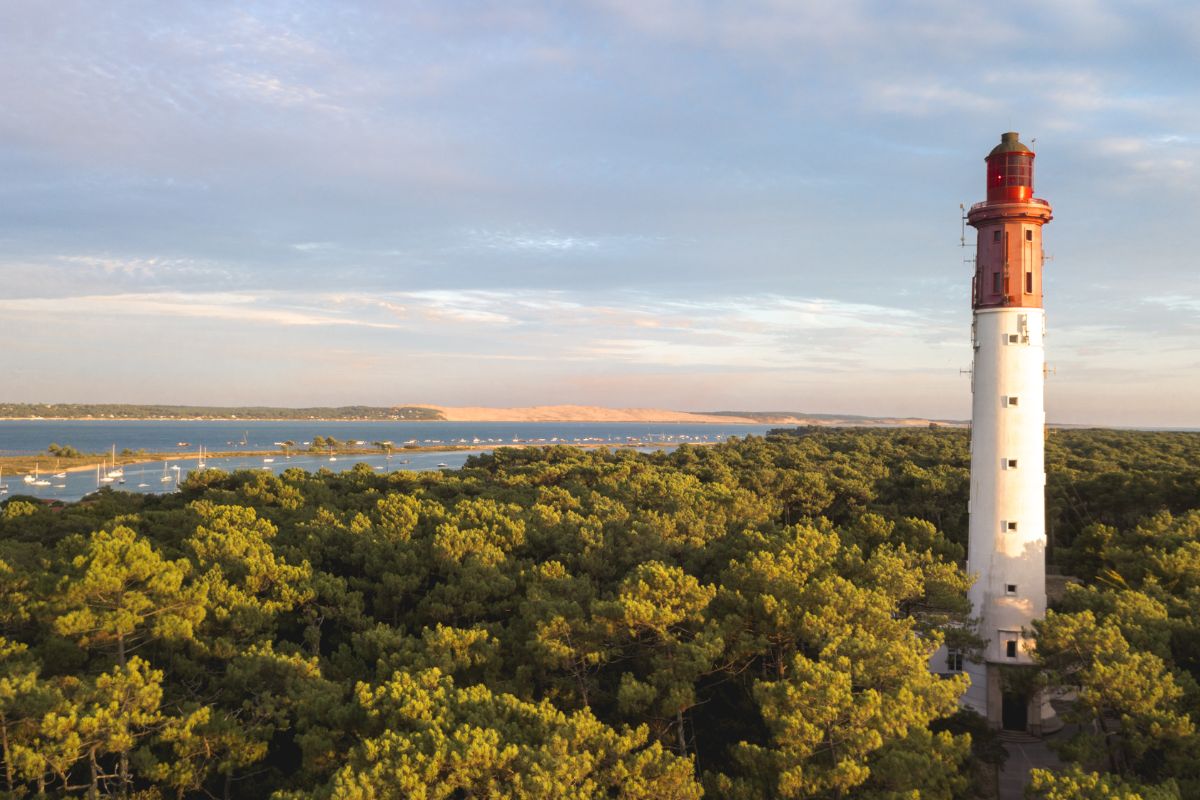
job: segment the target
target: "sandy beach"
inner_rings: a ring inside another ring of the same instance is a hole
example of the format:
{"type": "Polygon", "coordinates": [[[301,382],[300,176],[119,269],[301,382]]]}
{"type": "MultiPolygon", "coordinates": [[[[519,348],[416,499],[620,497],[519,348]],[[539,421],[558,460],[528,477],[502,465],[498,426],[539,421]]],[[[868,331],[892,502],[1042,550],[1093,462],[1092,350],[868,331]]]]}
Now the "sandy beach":
{"type": "Polygon", "coordinates": [[[712,415],[652,408],[612,408],[577,405],[548,405],[542,406],[501,408],[469,406],[456,407],[448,406],[421,406],[437,410],[443,414],[445,421],[458,422],[626,422],[651,423],[760,424],[755,420],[747,417],[712,415]]]}

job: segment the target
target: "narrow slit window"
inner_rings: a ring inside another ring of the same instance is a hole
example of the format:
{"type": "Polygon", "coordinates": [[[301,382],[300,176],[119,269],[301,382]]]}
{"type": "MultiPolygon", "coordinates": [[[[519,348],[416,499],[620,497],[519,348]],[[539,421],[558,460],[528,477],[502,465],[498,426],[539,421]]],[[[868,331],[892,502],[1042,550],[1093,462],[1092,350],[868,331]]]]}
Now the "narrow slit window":
{"type": "Polygon", "coordinates": [[[1000,272],[995,272],[993,275],[993,288],[992,290],[994,294],[999,294],[1002,290],[1002,276],[1000,272]]]}
{"type": "Polygon", "coordinates": [[[1029,294],[1033,294],[1033,275],[1032,271],[1027,271],[1025,274],[1025,293],[1029,294]]]}
{"type": "Polygon", "coordinates": [[[1006,641],[1006,657],[1015,659],[1017,656],[1017,641],[1014,639],[1010,639],[1006,641]]]}

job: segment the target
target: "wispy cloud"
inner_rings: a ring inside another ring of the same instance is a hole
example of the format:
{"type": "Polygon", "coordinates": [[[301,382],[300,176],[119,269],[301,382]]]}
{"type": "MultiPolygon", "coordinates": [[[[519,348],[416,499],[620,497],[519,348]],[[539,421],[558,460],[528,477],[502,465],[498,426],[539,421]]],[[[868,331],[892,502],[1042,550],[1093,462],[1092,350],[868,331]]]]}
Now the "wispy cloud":
{"type": "Polygon", "coordinates": [[[1169,309],[1189,312],[1200,315],[1200,296],[1181,294],[1149,296],[1142,299],[1143,303],[1153,306],[1160,306],[1169,309]]]}
{"type": "Polygon", "coordinates": [[[107,275],[117,274],[138,277],[150,277],[160,275],[165,272],[191,271],[196,268],[195,262],[189,259],[176,259],[152,257],[148,258],[123,258],[104,256],[74,255],[58,256],[60,262],[67,265],[100,272],[107,275]]]}
{"type": "MultiPolygon", "coordinates": [[[[1089,143],[1088,149],[1105,159],[1106,167],[1111,171],[1120,170],[1120,178],[1142,185],[1183,190],[1196,195],[1196,180],[1200,173],[1200,140],[1194,136],[1171,133],[1147,133],[1142,135],[1102,136],[1089,143]]],[[[1118,187],[1125,191],[1131,188],[1127,185],[1118,187]]]]}
{"type": "Polygon", "coordinates": [[[596,239],[559,234],[555,232],[549,232],[538,234],[480,230],[467,232],[469,239],[484,248],[505,251],[529,251],[549,253],[562,253],[583,250],[594,250],[600,247],[600,241],[596,239]]]}
{"type": "Polygon", "coordinates": [[[420,330],[429,335],[429,353],[434,356],[444,348],[458,350],[467,339],[480,336],[480,352],[492,352],[498,343],[509,349],[531,347],[545,357],[582,358],[680,366],[691,365],[776,367],[836,354],[839,363],[872,358],[882,341],[937,324],[908,310],[816,299],[805,301],[772,296],[744,296],[708,301],[662,301],[638,292],[610,295],[598,304],[579,294],[562,292],[470,290],[380,293],[240,292],[216,293],[132,293],[0,300],[0,314],[34,314],[45,317],[161,318],[164,325],[175,319],[193,318],[282,327],[317,326],[420,330]]]}
{"type": "Polygon", "coordinates": [[[878,108],[892,113],[916,116],[926,116],[932,114],[961,113],[964,109],[974,112],[995,112],[1001,105],[997,98],[966,88],[949,86],[934,80],[913,80],[909,75],[900,80],[883,83],[873,83],[867,87],[865,95],[868,103],[878,108]]]}
{"type": "Polygon", "coordinates": [[[342,113],[345,109],[332,102],[325,94],[311,86],[288,80],[279,76],[261,72],[248,72],[230,69],[226,69],[221,72],[220,80],[227,91],[238,97],[252,101],[288,108],[304,108],[333,113],[342,113]]]}
{"type": "Polygon", "coordinates": [[[162,319],[195,318],[213,321],[234,321],[243,323],[285,326],[342,326],[380,328],[394,328],[399,326],[380,321],[366,320],[349,315],[341,315],[315,307],[293,306],[285,298],[248,294],[221,293],[207,294],[159,293],[145,294],[89,295],[72,297],[0,299],[0,312],[56,317],[86,315],[128,320],[132,317],[153,317],[162,319]]]}

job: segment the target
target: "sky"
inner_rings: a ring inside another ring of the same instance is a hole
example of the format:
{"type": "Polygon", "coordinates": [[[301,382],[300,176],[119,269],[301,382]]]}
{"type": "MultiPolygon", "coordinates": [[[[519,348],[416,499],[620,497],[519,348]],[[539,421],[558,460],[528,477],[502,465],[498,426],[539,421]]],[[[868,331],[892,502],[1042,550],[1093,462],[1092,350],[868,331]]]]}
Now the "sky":
{"type": "Polygon", "coordinates": [[[1046,232],[1047,416],[1057,423],[1200,427],[1200,296],[1193,235],[1200,213],[1200,3],[1064,0],[986,5],[953,0],[812,2],[775,0],[579,0],[575,2],[95,2],[11,0],[0,5],[0,393],[5,401],[308,405],[424,403],[503,406],[564,403],[694,410],[778,410],[966,419],[970,413],[970,247],[963,249],[959,206],[984,199],[984,155],[1011,129],[1037,150],[1036,192],[1055,207],[1046,232]]]}

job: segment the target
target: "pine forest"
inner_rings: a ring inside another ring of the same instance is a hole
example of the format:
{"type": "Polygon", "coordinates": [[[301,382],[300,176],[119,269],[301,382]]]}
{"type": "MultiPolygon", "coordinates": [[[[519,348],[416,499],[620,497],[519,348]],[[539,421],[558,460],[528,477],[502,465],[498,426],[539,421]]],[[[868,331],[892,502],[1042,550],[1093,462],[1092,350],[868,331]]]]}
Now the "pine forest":
{"type": "MultiPolygon", "coordinates": [[[[990,797],[1003,749],[980,718],[959,708],[967,678],[929,660],[944,642],[969,657],[979,646],[965,594],[969,436],[963,429],[803,429],[667,451],[506,448],[470,459],[462,470],[383,474],[361,466],[340,473],[204,471],[162,497],[103,490],[70,505],[12,496],[0,508],[0,797],[299,798],[655,798],[945,800],[990,797]]],[[[1034,798],[1197,798],[1200,787],[1200,434],[1051,429],[1047,437],[1048,572],[1061,576],[1037,635],[1038,680],[1063,700],[1065,772],[1033,774],[1034,798]]]]}

